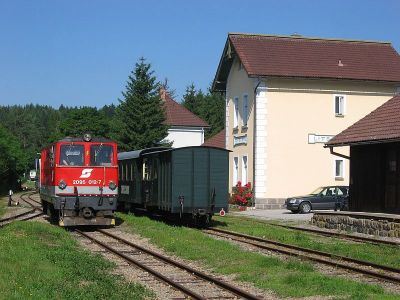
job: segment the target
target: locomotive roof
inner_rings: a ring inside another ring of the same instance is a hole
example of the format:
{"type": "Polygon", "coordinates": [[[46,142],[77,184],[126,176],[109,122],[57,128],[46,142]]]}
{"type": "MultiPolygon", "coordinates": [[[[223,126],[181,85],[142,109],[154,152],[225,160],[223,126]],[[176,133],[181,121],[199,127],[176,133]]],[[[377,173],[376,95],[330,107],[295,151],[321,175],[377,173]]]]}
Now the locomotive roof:
{"type": "Polygon", "coordinates": [[[156,153],[172,151],[176,151],[181,149],[194,148],[210,148],[219,150],[223,151],[227,151],[232,152],[229,150],[217,147],[203,146],[186,146],[188,147],[172,148],[156,147],[152,148],[148,148],[134,151],[124,152],[118,153],[118,160],[123,160],[137,158],[144,155],[148,155],[156,153]]]}
{"type": "MultiPolygon", "coordinates": [[[[75,137],[67,137],[65,138],[57,141],[60,142],[86,142],[80,137],[81,138],[75,137]]],[[[98,138],[94,137],[89,141],[92,142],[115,142],[109,139],[103,138],[98,138]]]]}

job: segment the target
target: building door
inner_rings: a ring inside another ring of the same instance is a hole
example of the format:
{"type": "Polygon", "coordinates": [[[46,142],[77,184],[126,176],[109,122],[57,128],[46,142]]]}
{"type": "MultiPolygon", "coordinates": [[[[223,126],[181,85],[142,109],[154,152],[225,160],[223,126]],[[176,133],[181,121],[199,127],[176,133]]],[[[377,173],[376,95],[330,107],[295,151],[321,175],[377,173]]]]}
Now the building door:
{"type": "Polygon", "coordinates": [[[399,207],[400,199],[400,189],[399,154],[399,150],[395,148],[389,148],[386,152],[386,160],[385,188],[384,211],[390,213],[395,213],[400,211],[399,207]]]}

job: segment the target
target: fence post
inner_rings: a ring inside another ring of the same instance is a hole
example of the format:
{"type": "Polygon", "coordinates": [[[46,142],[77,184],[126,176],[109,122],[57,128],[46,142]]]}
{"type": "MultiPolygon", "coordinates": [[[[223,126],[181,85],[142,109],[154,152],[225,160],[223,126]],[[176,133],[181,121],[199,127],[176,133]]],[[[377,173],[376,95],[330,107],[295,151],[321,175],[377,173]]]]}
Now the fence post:
{"type": "Polygon", "coordinates": [[[13,192],[10,188],[9,193],[8,206],[11,206],[12,200],[12,198],[13,192]]]}

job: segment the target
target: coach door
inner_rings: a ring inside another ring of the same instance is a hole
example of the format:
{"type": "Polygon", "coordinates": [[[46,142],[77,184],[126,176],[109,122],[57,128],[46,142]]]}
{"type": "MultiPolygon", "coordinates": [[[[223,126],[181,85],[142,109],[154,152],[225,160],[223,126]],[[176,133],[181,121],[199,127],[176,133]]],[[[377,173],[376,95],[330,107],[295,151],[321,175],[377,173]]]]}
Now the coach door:
{"type": "Polygon", "coordinates": [[[158,157],[154,157],[143,158],[143,196],[144,202],[146,206],[156,206],[158,199],[158,157]]]}
{"type": "Polygon", "coordinates": [[[150,196],[151,184],[150,177],[151,163],[149,159],[147,158],[143,158],[142,169],[142,197],[144,206],[148,206],[147,205],[150,200],[150,196]]]}

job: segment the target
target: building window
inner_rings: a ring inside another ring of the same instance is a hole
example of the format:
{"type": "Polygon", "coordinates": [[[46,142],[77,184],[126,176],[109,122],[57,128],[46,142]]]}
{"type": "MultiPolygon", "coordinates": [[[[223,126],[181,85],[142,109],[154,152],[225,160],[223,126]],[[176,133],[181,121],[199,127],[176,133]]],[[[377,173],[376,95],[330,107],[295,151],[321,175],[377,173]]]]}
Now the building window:
{"type": "Polygon", "coordinates": [[[234,157],[233,160],[233,185],[236,185],[238,181],[238,157],[234,157]]]}
{"type": "Polygon", "coordinates": [[[243,117],[242,115],[243,121],[243,126],[247,127],[248,115],[248,95],[243,95],[243,117]]]}
{"type": "Polygon", "coordinates": [[[336,159],[338,160],[335,160],[335,178],[339,179],[343,179],[344,177],[344,160],[340,159],[336,159]]]}
{"type": "Polygon", "coordinates": [[[248,161],[247,156],[243,156],[242,159],[242,185],[247,184],[248,180],[247,176],[248,172],[248,161]]]}
{"type": "Polygon", "coordinates": [[[240,98],[236,97],[234,99],[234,126],[232,127],[237,128],[238,126],[239,109],[239,99],[240,98]]]}
{"type": "Polygon", "coordinates": [[[334,100],[335,98],[334,108],[335,106],[335,116],[344,116],[345,114],[345,96],[341,95],[335,95],[334,100]]]}

